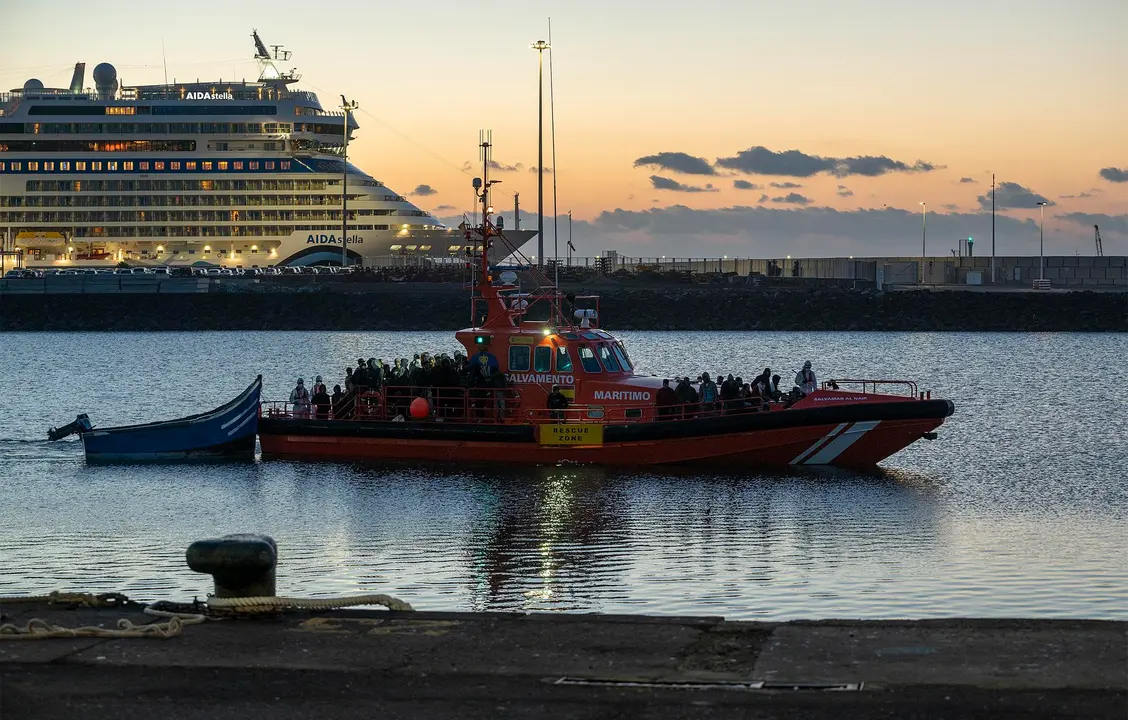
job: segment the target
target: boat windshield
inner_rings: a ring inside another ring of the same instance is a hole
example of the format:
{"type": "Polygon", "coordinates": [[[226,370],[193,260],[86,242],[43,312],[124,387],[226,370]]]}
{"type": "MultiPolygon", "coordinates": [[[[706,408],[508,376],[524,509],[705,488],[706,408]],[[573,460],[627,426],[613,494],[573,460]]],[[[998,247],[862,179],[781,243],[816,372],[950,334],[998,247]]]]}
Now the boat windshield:
{"type": "Polygon", "coordinates": [[[573,369],[573,363],[566,347],[562,346],[557,348],[556,359],[556,372],[571,372],[573,369]]]}
{"type": "Polygon", "coordinates": [[[589,373],[600,373],[601,369],[594,352],[586,345],[579,346],[579,356],[584,370],[589,373]]]}
{"type": "Polygon", "coordinates": [[[630,359],[625,347],[621,341],[615,341],[615,347],[617,355],[619,355],[621,361],[624,369],[633,369],[633,364],[630,359]]]}
{"type": "Polygon", "coordinates": [[[615,356],[607,344],[602,343],[598,345],[599,359],[608,372],[620,372],[620,366],[615,356]]]}

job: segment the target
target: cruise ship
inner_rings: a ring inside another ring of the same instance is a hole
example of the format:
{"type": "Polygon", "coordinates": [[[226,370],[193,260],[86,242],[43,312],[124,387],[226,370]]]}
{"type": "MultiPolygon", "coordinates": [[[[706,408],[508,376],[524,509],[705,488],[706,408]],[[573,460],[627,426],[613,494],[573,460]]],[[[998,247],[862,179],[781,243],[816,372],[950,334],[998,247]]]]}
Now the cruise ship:
{"type": "MultiPolygon", "coordinates": [[[[19,253],[26,267],[50,267],[114,265],[167,266],[204,264],[237,267],[342,264],[371,266],[425,262],[450,262],[481,250],[480,239],[461,228],[451,228],[348,161],[345,133],[357,130],[354,112],[324,110],[315,93],[295,88],[301,75],[278,68],[291,54],[275,45],[270,53],[256,31],[252,33],[261,74],[256,82],[201,82],[123,87],[113,66],[104,62],[93,69],[94,90],[84,89],[85,63],[77,63],[69,88],[47,88],[35,78],[0,97],[0,233],[8,253],[19,253]],[[342,211],[347,212],[347,232],[343,232],[342,211]]],[[[490,254],[500,261],[536,235],[535,231],[510,230],[490,254]]]]}

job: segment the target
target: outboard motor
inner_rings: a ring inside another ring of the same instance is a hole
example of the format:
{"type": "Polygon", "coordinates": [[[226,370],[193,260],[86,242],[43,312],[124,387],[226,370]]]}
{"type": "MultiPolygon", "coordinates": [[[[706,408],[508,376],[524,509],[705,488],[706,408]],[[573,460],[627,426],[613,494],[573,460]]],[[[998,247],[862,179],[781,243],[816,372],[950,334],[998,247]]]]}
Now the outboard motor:
{"type": "Polygon", "coordinates": [[[93,429],[87,414],[79,414],[73,422],[59,428],[52,428],[48,430],[48,437],[50,441],[56,441],[74,434],[80,435],[84,433],[89,432],[93,429]]]}

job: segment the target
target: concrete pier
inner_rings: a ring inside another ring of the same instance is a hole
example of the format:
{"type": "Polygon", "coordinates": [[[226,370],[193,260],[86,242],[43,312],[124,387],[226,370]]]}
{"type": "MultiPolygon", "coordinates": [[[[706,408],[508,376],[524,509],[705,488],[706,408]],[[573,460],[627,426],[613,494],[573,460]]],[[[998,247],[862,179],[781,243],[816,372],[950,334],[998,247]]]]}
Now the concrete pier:
{"type": "MultiPolygon", "coordinates": [[[[188,626],[175,638],[0,640],[0,718],[20,718],[240,718],[522,718],[527,717],[876,718],[1118,718],[1128,717],[1128,622],[1031,620],[832,621],[776,623],[729,622],[720,618],[542,614],[334,611],[211,622],[188,626]]],[[[121,617],[138,624],[154,621],[133,604],[119,609],[75,609],[27,603],[1,605],[5,622],[21,626],[34,617],[65,627],[100,625],[111,629],[121,617]]]]}

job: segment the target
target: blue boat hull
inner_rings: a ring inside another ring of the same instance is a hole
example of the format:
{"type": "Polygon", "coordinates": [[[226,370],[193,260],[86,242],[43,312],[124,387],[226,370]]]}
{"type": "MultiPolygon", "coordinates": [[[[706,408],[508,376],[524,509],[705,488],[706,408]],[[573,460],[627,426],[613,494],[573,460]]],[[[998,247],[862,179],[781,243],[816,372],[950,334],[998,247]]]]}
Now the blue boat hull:
{"type": "Polygon", "coordinates": [[[93,430],[82,435],[86,460],[90,462],[127,462],[213,460],[253,460],[258,423],[258,409],[261,391],[261,375],[243,393],[225,405],[212,411],[180,419],[146,424],[93,430]]]}

